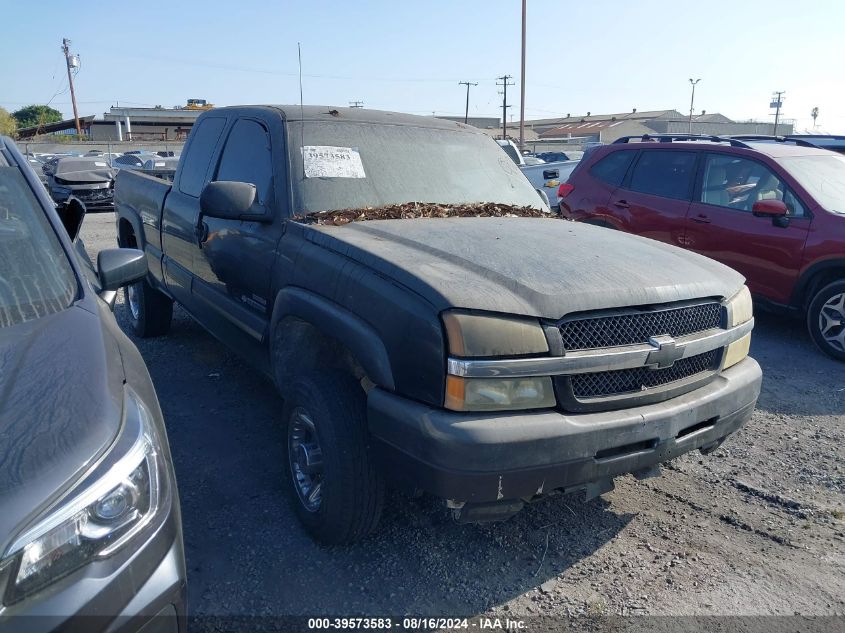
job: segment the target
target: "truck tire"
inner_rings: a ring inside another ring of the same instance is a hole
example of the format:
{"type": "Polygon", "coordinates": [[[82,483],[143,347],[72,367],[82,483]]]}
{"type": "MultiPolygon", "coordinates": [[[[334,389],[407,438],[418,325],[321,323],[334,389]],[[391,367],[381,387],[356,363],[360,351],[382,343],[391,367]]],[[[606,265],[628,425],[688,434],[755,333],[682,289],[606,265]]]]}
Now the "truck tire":
{"type": "Polygon", "coordinates": [[[173,300],[151,286],[147,280],[143,279],[126,287],[125,292],[126,303],[128,310],[130,323],[135,334],[142,338],[154,337],[166,334],[169,330],[171,324],[173,308],[173,300]]]}
{"type": "Polygon", "coordinates": [[[840,280],[832,283],[822,288],[814,295],[807,312],[807,326],[812,339],[820,350],[837,360],[845,361],[845,280],[840,280]]]}
{"type": "Polygon", "coordinates": [[[381,515],[384,500],[385,484],[372,456],[366,420],[366,399],[360,385],[348,375],[338,372],[309,372],[293,380],[286,392],[284,421],[288,487],[297,516],[310,535],[317,541],[327,544],[340,544],[358,541],[374,531],[381,515]]]}

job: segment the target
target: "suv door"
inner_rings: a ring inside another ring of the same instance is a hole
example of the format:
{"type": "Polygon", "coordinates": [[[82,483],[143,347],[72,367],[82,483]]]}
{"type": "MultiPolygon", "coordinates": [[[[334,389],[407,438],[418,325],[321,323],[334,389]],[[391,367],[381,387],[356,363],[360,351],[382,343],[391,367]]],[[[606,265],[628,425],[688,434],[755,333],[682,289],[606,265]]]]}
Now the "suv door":
{"type": "Polygon", "coordinates": [[[256,340],[262,340],[272,306],[270,298],[271,276],[276,253],[276,246],[283,232],[282,222],[274,192],[274,165],[270,131],[261,120],[250,118],[238,118],[231,127],[211,181],[234,181],[255,184],[256,199],[249,214],[259,220],[236,220],[201,216],[200,221],[202,237],[194,270],[196,276],[193,291],[196,302],[202,305],[204,315],[223,317],[224,321],[214,318],[204,322],[220,336],[227,336],[234,327],[256,340]]]}
{"type": "Polygon", "coordinates": [[[687,247],[732,267],[746,277],[750,291],[777,303],[788,304],[800,268],[804,247],[812,219],[807,208],[771,166],[754,159],[733,154],[711,152],[705,155],[702,172],[690,210],[686,231],[687,247]],[[767,199],[783,200],[788,210],[786,221],[754,216],[751,209],[755,201],[767,199]]]}
{"type": "Polygon", "coordinates": [[[680,246],[684,245],[684,230],[693,188],[698,152],[680,149],[643,148],[632,169],[621,186],[613,192],[608,205],[622,230],[632,233],[680,246]]]}

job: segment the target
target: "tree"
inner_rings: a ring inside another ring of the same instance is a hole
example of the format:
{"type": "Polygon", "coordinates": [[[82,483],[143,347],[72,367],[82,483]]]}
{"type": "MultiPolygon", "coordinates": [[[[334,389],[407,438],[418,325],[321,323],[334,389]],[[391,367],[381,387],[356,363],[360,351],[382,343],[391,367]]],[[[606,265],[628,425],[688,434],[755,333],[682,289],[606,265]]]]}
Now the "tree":
{"type": "Polygon", "coordinates": [[[56,122],[63,120],[62,113],[46,105],[29,105],[14,112],[12,115],[15,119],[19,128],[31,127],[56,122]]]}
{"type": "Polygon", "coordinates": [[[17,122],[9,112],[2,108],[0,108],[0,135],[14,136],[17,129],[17,122]]]}

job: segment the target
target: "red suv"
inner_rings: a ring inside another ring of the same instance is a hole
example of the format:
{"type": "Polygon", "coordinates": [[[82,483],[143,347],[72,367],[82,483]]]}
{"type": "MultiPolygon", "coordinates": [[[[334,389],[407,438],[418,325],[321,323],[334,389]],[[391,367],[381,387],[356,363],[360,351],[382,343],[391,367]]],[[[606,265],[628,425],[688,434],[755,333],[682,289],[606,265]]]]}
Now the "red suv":
{"type": "Polygon", "coordinates": [[[627,137],[588,152],[560,190],[561,212],[565,217],[653,238],[712,257],[744,274],[755,298],[772,307],[804,315],[813,341],[828,355],[845,362],[845,157],[794,139],[781,138],[745,140],[718,137],[668,136],[627,137]]]}

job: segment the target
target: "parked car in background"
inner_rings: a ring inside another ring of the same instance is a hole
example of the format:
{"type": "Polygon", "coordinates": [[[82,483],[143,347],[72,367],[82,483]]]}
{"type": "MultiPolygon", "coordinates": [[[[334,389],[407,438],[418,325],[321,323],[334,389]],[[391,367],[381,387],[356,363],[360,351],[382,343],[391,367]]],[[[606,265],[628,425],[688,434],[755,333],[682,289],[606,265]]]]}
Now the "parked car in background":
{"type": "Polygon", "coordinates": [[[523,157],[523,165],[528,166],[533,166],[537,165],[546,164],[544,160],[535,156],[528,154],[523,154],[522,159],[523,157]]]}
{"type": "Polygon", "coordinates": [[[845,361],[845,157],[801,143],[751,139],[651,135],[652,142],[637,142],[638,137],[625,137],[612,144],[591,151],[561,188],[561,209],[565,217],[649,237],[712,257],[744,274],[754,297],[771,308],[802,315],[813,340],[824,353],[845,361]]]}
{"type": "Polygon", "coordinates": [[[203,113],[193,126],[172,185],[132,169],[119,172],[115,185],[118,243],[145,250],[151,273],[127,290],[132,326],[138,336],[163,335],[170,326],[174,301],[223,342],[239,352],[275,382],[285,402],[280,414],[290,498],[303,526],[314,538],[331,543],[359,540],[377,527],[388,483],[427,492],[443,500],[460,522],[507,519],[527,502],[556,491],[585,489],[588,499],[611,489],[618,474],[657,475],[659,464],[691,450],[711,452],[751,417],[760,389],[761,369],[748,355],[753,318],[750,296],[740,274],[707,258],[648,240],[563,221],[549,213],[524,175],[484,132],[449,121],[364,109],[298,105],[219,108],[203,113]]]}
{"type": "Polygon", "coordinates": [[[513,141],[509,140],[497,139],[496,142],[509,157],[519,166],[523,166],[526,164],[522,153],[518,147],[513,141]]]}
{"type": "Polygon", "coordinates": [[[543,160],[548,163],[553,162],[560,162],[572,160],[566,153],[562,152],[542,152],[536,154],[537,157],[543,160]]]}
{"type": "Polygon", "coordinates": [[[146,161],[158,155],[150,152],[135,151],[130,153],[128,152],[112,160],[112,167],[117,170],[120,169],[143,169],[146,161]]]}
{"type": "Polygon", "coordinates": [[[547,163],[539,165],[520,167],[523,173],[535,188],[545,192],[548,198],[550,207],[554,212],[559,212],[560,194],[560,186],[567,182],[569,177],[580,161],[562,161],[564,162],[547,163]]]}
{"type": "Polygon", "coordinates": [[[113,195],[114,171],[104,157],[63,157],[58,160],[52,173],[48,174],[48,188],[51,196],[57,205],[64,205],[72,195],[84,203],[88,211],[101,210],[110,210],[114,208],[113,195]]]}
{"type": "Polygon", "coordinates": [[[137,349],[120,330],[109,307],[118,288],[146,275],[144,253],[129,249],[101,250],[94,268],[77,239],[85,208],[73,199],[59,213],[11,140],[0,137],[0,408],[0,594],[0,629],[11,630],[143,630],[156,617],[154,630],[184,631],[186,576],[178,493],[164,423],[151,379],[137,349]]]}

